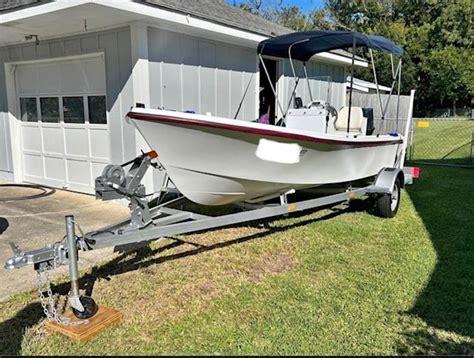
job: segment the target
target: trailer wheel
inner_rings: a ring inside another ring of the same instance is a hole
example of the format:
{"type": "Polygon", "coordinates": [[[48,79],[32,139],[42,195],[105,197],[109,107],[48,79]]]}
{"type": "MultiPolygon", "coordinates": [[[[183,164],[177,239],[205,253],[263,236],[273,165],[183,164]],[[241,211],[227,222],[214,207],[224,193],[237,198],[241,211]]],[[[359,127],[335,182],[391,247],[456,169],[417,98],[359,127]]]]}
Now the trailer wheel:
{"type": "Polygon", "coordinates": [[[95,315],[98,311],[98,307],[94,300],[91,297],[87,296],[81,296],[80,299],[79,299],[84,308],[84,311],[80,311],[74,308],[72,308],[73,314],[78,318],[82,320],[88,319],[95,315]]]}
{"type": "Polygon", "coordinates": [[[399,180],[397,179],[394,184],[392,194],[384,194],[376,199],[376,204],[377,214],[382,217],[387,218],[393,218],[397,213],[399,206],[401,197],[401,193],[400,184],[399,180]]]}

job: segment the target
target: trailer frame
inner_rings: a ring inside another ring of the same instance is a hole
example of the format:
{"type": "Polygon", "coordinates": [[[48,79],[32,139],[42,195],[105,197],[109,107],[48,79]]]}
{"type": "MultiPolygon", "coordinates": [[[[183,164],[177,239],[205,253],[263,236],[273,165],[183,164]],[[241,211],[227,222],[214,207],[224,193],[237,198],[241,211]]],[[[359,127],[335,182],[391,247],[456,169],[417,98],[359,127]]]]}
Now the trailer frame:
{"type": "MultiPolygon", "coordinates": [[[[375,197],[392,194],[396,182],[402,187],[412,182],[411,168],[383,168],[375,178],[374,183],[364,187],[354,188],[349,185],[343,192],[294,202],[289,201],[287,196],[295,191],[275,194],[280,197],[280,203],[263,203],[259,205],[243,204],[239,206],[241,211],[229,214],[214,216],[203,215],[192,211],[178,209],[172,207],[188,199],[178,193],[178,197],[159,204],[151,208],[145,194],[145,187],[140,183],[150,166],[164,170],[154,159],[158,156],[152,151],[121,165],[107,165],[104,169],[102,175],[95,180],[96,199],[104,200],[129,199],[130,219],[87,233],[83,233],[72,214],[65,217],[66,235],[62,241],[37,249],[25,252],[13,244],[11,244],[14,255],[5,264],[5,268],[11,270],[30,265],[40,274],[63,265],[69,265],[69,276],[71,283],[69,301],[75,315],[83,320],[89,318],[97,311],[94,307],[95,303],[90,297],[82,296],[79,291],[79,272],[78,268],[79,250],[86,251],[110,247],[149,242],[172,236],[208,230],[212,230],[238,224],[287,215],[343,202],[348,202],[366,195],[375,197]],[[126,173],[124,167],[129,165],[132,167],[126,173]],[[79,237],[76,233],[77,228],[80,233],[79,237]]],[[[178,192],[168,186],[169,178],[165,175],[164,184],[158,195],[158,199],[168,192],[178,192]]]]}

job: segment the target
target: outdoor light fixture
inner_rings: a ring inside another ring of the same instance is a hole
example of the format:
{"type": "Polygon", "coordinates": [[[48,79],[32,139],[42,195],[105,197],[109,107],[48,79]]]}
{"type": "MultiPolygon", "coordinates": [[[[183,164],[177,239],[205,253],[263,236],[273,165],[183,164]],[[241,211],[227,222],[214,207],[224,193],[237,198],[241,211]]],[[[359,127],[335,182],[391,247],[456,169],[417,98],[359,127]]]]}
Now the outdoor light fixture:
{"type": "Polygon", "coordinates": [[[25,40],[32,40],[34,37],[35,41],[35,45],[39,45],[39,40],[38,35],[35,34],[25,35],[25,40]]]}

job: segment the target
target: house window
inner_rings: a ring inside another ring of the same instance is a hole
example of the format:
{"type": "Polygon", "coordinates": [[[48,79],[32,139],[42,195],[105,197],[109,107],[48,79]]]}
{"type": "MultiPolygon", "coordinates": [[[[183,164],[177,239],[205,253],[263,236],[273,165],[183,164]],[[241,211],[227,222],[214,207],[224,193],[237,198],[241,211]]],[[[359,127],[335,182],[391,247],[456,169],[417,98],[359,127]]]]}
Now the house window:
{"type": "Polygon", "coordinates": [[[78,123],[82,124],[85,123],[84,108],[84,102],[83,97],[63,97],[63,103],[64,123],[78,123]]]}
{"type": "Polygon", "coordinates": [[[38,120],[38,115],[36,98],[20,98],[20,115],[21,121],[30,122],[37,122],[38,120]]]}
{"type": "Polygon", "coordinates": [[[106,100],[105,96],[88,96],[89,123],[94,124],[107,124],[106,113],[106,100]]]}
{"type": "Polygon", "coordinates": [[[59,113],[59,97],[40,97],[41,118],[42,122],[59,123],[60,118],[59,113]]]}

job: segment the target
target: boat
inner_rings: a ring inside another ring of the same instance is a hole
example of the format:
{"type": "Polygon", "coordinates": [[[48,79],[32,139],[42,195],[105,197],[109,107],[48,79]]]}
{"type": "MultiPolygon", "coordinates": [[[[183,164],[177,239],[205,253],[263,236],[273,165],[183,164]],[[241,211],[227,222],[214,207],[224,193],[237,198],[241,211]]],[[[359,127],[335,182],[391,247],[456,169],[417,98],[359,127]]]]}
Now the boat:
{"type": "MultiPolygon", "coordinates": [[[[373,122],[369,111],[352,105],[352,85],[348,105],[337,110],[324,100],[313,99],[304,107],[298,97],[294,98],[294,107],[285,111],[272,87],[281,115],[280,121],[274,125],[252,119],[243,120],[162,109],[145,108],[141,105],[133,107],[127,115],[127,119],[136,127],[151,148],[158,153],[160,163],[178,190],[190,200],[198,204],[216,206],[239,202],[258,202],[296,190],[329,184],[346,183],[376,176],[382,169],[402,166],[405,147],[403,135],[399,133],[381,134],[374,133],[373,122]]],[[[377,49],[401,57],[403,49],[381,36],[372,36],[350,31],[315,31],[311,32],[299,32],[268,39],[259,44],[257,54],[268,75],[264,62],[266,56],[289,59],[297,84],[299,80],[294,70],[293,61],[303,61],[307,81],[306,62],[317,53],[337,49],[352,48],[352,73],[354,69],[355,47],[364,47],[370,50],[377,49]]],[[[393,79],[400,81],[401,59],[393,79]]]]}

